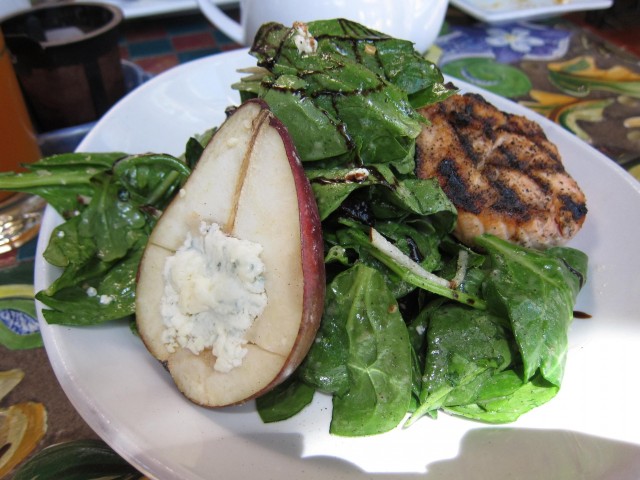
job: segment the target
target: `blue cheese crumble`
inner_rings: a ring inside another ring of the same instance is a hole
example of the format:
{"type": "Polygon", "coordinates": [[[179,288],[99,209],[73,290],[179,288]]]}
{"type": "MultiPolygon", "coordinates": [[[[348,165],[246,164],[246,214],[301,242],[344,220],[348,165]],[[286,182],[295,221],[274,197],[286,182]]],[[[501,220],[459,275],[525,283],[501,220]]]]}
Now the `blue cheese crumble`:
{"type": "Polygon", "coordinates": [[[316,52],[318,45],[316,40],[310,33],[308,29],[307,25],[301,22],[294,22],[293,26],[294,32],[293,40],[300,54],[312,54],[316,52]]]}
{"type": "Polygon", "coordinates": [[[198,235],[188,234],[183,245],[173,255],[168,257],[164,266],[164,289],[161,301],[161,309],[164,325],[162,340],[169,352],[174,352],[179,348],[187,348],[196,355],[208,348],[216,358],[214,370],[226,373],[241,365],[247,351],[245,334],[267,305],[264,275],[265,266],[260,257],[263,248],[260,244],[226,235],[217,224],[202,223],[198,235]]]}

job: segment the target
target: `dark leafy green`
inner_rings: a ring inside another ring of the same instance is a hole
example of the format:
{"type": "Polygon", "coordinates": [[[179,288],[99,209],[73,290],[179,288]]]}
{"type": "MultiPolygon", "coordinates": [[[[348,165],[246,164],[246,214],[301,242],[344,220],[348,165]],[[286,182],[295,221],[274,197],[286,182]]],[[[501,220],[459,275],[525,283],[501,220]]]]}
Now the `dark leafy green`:
{"type": "Polygon", "coordinates": [[[477,390],[468,403],[442,407],[445,412],[478,421],[495,424],[509,423],[515,421],[523,414],[551,400],[559,392],[559,387],[548,382],[539,375],[534,376],[530,381],[523,382],[521,377],[513,370],[507,370],[487,377],[477,390]]]}
{"type": "Polygon", "coordinates": [[[509,330],[503,325],[503,320],[486,311],[469,309],[459,305],[446,304],[431,310],[426,329],[426,354],[419,398],[420,404],[409,423],[413,423],[420,416],[451,404],[456,405],[470,403],[474,396],[475,391],[479,386],[476,381],[479,377],[483,380],[488,377],[485,373],[499,372],[510,366],[512,359],[512,343],[509,330]]]}
{"type": "Polygon", "coordinates": [[[53,265],[62,268],[62,274],[46,289],[37,293],[35,297],[48,307],[42,312],[49,323],[72,325],[89,325],[130,316],[135,312],[135,279],[142,252],[160,211],[164,208],[189,175],[191,170],[180,160],[171,156],[158,154],[130,155],[119,153],[74,153],[48,157],[28,166],[29,172],[20,174],[5,174],[0,176],[0,189],[22,191],[42,196],[66,221],[55,228],[44,254],[45,259],[53,265]]]}
{"type": "Polygon", "coordinates": [[[264,24],[258,32],[250,52],[258,59],[258,65],[265,68],[264,75],[254,75],[235,85],[245,98],[256,95],[264,99],[288,128],[303,161],[337,160],[344,166],[354,162],[361,165],[392,164],[402,173],[412,172],[414,141],[426,121],[414,108],[442,100],[455,92],[443,85],[443,77],[438,68],[415,52],[410,42],[396,39],[344,19],[309,22],[308,29],[318,43],[314,54],[302,54],[295,43],[300,34],[296,29],[275,23],[264,24]]]}
{"type": "Polygon", "coordinates": [[[256,399],[258,411],[263,422],[270,423],[284,420],[298,413],[311,403],[315,392],[315,388],[301,381],[295,375],[290,377],[277,387],[266,394],[256,399]]]}
{"type": "Polygon", "coordinates": [[[113,153],[87,154],[80,155],[73,153],[56,155],[42,159],[37,162],[28,165],[29,172],[16,174],[9,172],[0,173],[0,188],[4,190],[28,192],[39,196],[45,200],[64,216],[68,217],[84,205],[78,199],[89,198],[93,192],[91,184],[92,178],[99,173],[110,169],[115,161],[125,155],[121,153],[115,152],[113,153]]]}
{"type": "Polygon", "coordinates": [[[300,375],[306,382],[323,391],[333,394],[333,414],[330,431],[335,434],[345,436],[357,436],[381,433],[396,427],[406,414],[411,397],[411,352],[407,330],[395,299],[386,287],[384,279],[377,270],[361,265],[356,265],[342,273],[330,283],[322,325],[315,342],[301,368],[300,375]]]}
{"type": "Polygon", "coordinates": [[[568,338],[568,328],[573,318],[573,305],[580,289],[586,279],[587,256],[572,248],[555,248],[543,253],[519,247],[494,237],[484,236],[477,239],[478,244],[487,250],[492,264],[485,284],[485,295],[495,311],[507,314],[522,357],[525,381],[531,379],[538,370],[545,379],[556,386],[560,386],[563,375],[568,338]]]}

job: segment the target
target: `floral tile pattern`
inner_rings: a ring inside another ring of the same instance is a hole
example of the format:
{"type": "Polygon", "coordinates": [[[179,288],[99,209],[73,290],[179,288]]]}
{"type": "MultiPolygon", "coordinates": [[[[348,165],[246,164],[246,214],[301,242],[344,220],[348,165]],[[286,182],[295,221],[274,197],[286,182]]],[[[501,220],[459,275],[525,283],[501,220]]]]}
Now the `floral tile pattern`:
{"type": "Polygon", "coordinates": [[[561,20],[544,23],[518,22],[499,25],[449,25],[448,31],[439,37],[429,55],[445,73],[516,101],[550,118],[619,163],[640,180],[640,64],[636,57],[631,57],[571,22],[561,20]]]}
{"type": "Polygon", "coordinates": [[[437,39],[437,44],[444,52],[441,61],[445,64],[455,59],[471,57],[478,57],[493,58],[500,63],[513,63],[524,59],[531,60],[551,60],[561,58],[565,55],[568,49],[571,32],[531,23],[522,22],[504,24],[497,26],[480,25],[459,27],[453,27],[449,33],[437,39]]]}

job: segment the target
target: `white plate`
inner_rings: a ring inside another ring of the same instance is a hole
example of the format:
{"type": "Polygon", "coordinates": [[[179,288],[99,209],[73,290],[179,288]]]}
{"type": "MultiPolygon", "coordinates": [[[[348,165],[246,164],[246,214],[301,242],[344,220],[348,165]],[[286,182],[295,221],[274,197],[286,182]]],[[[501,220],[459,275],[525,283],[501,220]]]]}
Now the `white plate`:
{"type": "MultiPolygon", "coordinates": [[[[486,92],[485,97],[501,108],[538,119],[563,153],[567,168],[583,186],[588,198],[589,214],[585,226],[571,244],[589,253],[591,261],[588,281],[576,308],[593,316],[589,320],[575,320],[570,333],[570,345],[564,385],[556,398],[510,425],[490,426],[442,415],[436,421],[424,418],[410,428],[367,438],[341,438],[329,436],[330,400],[319,394],[311,406],[289,421],[267,425],[261,423],[253,404],[214,411],[192,405],[179,394],[165,370],[156,362],[123,322],[86,329],[41,325],[46,349],[59,381],[81,416],[112,447],[145,474],[163,480],[277,478],[333,479],[338,478],[361,478],[374,471],[381,474],[375,478],[423,477],[428,470],[428,480],[463,478],[558,479],[635,479],[640,469],[640,389],[636,374],[640,359],[640,256],[637,251],[640,228],[640,184],[614,163],[557,126],[519,106],[486,92]]],[[[188,137],[224,120],[224,108],[240,98],[229,86],[241,76],[235,70],[255,63],[242,49],[178,66],[141,86],[110,110],[80,145],[82,151],[166,152],[179,155],[188,137]]],[[[57,273],[40,257],[58,217],[48,209],[42,226],[35,272],[37,290],[47,287],[57,273]]],[[[466,90],[478,90],[457,81],[466,90]]]]}
{"type": "Polygon", "coordinates": [[[613,4],[613,0],[450,0],[452,5],[486,23],[497,23],[521,20],[530,20],[558,16],[570,12],[603,9],[609,8],[613,4]]]}

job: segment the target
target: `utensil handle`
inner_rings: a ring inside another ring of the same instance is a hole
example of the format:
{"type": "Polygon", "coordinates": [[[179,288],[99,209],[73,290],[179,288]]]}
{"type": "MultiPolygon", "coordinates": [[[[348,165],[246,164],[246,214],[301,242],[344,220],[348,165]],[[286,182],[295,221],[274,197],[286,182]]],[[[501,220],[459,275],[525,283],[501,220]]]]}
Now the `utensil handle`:
{"type": "Polygon", "coordinates": [[[201,10],[208,19],[218,28],[230,38],[236,42],[241,44],[245,44],[243,31],[242,27],[239,23],[232,19],[215,4],[214,4],[213,0],[198,0],[201,10]]]}

